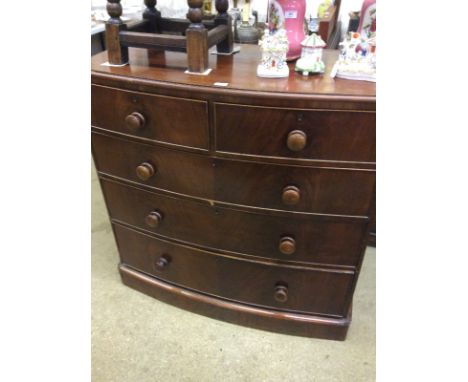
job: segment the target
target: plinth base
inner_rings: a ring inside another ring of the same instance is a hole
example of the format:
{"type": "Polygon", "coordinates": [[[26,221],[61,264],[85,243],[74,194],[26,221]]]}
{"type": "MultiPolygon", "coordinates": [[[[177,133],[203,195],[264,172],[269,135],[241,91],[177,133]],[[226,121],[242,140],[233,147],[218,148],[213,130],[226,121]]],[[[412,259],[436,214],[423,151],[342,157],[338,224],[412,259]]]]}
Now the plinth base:
{"type": "Polygon", "coordinates": [[[119,269],[123,283],[128,286],[159,300],[192,312],[228,322],[253,328],[294,335],[301,336],[335,340],[344,340],[351,321],[351,308],[347,318],[333,318],[302,314],[285,312],[256,307],[214,297],[176,286],[147,275],[122,264],[119,269]]]}

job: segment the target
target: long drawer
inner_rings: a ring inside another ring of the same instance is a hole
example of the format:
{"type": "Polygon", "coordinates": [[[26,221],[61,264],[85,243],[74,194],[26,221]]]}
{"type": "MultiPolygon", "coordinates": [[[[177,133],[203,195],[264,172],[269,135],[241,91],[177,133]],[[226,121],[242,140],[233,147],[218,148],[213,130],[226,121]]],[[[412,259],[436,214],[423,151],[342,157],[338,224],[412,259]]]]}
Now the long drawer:
{"type": "Polygon", "coordinates": [[[132,92],[105,87],[92,85],[92,125],[116,132],[150,140],[172,144],[208,150],[209,146],[208,106],[206,101],[168,97],[136,92],[132,92]]]}
{"type": "Polygon", "coordinates": [[[263,156],[325,160],[336,161],[375,162],[375,112],[332,111],[288,109],[217,103],[215,106],[216,150],[226,152],[263,156]]]}
{"type": "Polygon", "coordinates": [[[366,170],[322,168],[266,164],[215,158],[211,158],[207,155],[194,154],[124,140],[99,134],[93,133],[92,139],[94,156],[98,171],[159,189],[200,198],[235,204],[288,211],[344,215],[367,216],[369,210],[375,182],[375,172],[366,170]],[[152,175],[143,180],[136,173],[141,166],[154,169],[152,175]]]}
{"type": "Polygon", "coordinates": [[[271,259],[277,259],[285,261],[308,262],[335,265],[358,266],[363,238],[367,224],[367,219],[348,219],[298,214],[265,214],[215,206],[205,203],[156,194],[112,181],[102,179],[101,183],[106,199],[110,215],[112,219],[174,239],[216,250],[227,251],[271,259]]]}
{"type": "Polygon", "coordinates": [[[355,276],[352,271],[334,271],[294,267],[283,267],[268,263],[247,261],[174,244],[142,234],[115,224],[114,228],[122,263],[166,281],[207,294],[249,304],[273,308],[279,310],[296,311],[344,317],[346,313],[347,301],[355,276]]]}

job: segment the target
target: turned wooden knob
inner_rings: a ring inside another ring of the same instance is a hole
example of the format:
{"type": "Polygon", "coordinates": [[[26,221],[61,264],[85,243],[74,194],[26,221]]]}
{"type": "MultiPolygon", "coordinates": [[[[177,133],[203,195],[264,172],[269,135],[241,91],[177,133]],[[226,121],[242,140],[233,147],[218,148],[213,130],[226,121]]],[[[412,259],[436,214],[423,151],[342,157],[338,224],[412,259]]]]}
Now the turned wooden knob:
{"type": "Polygon", "coordinates": [[[146,216],[145,221],[146,224],[151,227],[154,228],[158,227],[160,223],[162,220],[162,214],[158,211],[152,211],[146,216]]]}
{"type": "Polygon", "coordinates": [[[307,142],[307,135],[301,130],[293,130],[288,134],[287,141],[287,147],[292,151],[297,152],[303,150],[307,142]]]}
{"type": "Polygon", "coordinates": [[[120,16],[122,15],[122,5],[120,4],[120,0],[108,0],[106,6],[107,12],[111,18],[111,19],[116,20],[120,20],[120,16]]]}
{"type": "Polygon", "coordinates": [[[291,255],[295,252],[296,248],[296,243],[294,238],[287,236],[281,238],[279,244],[279,251],[284,254],[287,255],[291,255]]]}
{"type": "Polygon", "coordinates": [[[288,297],[288,289],[286,286],[282,285],[278,285],[275,287],[274,296],[275,300],[278,302],[283,303],[287,301],[288,297]]]}
{"type": "Polygon", "coordinates": [[[300,200],[300,190],[298,187],[294,186],[286,186],[283,190],[282,196],[282,200],[285,205],[292,206],[298,204],[300,200]]]}
{"type": "Polygon", "coordinates": [[[143,162],[143,163],[136,167],[136,174],[141,180],[145,181],[152,177],[153,176],[155,172],[155,168],[154,167],[151,163],[147,162],[143,162]]]}
{"type": "Polygon", "coordinates": [[[195,24],[201,24],[201,25],[198,27],[203,29],[201,22],[202,22],[203,16],[203,10],[201,9],[203,5],[203,0],[187,0],[187,2],[189,6],[189,10],[187,14],[187,18],[191,21],[192,25],[195,24]]]}
{"type": "Polygon", "coordinates": [[[127,115],[125,119],[125,123],[128,128],[132,130],[138,130],[144,127],[146,120],[145,122],[145,117],[141,114],[137,112],[134,112],[128,115],[127,115]]]}
{"type": "Polygon", "coordinates": [[[225,15],[229,7],[229,1],[227,0],[216,0],[215,3],[215,7],[218,13],[225,15]]]}
{"type": "Polygon", "coordinates": [[[171,260],[169,256],[165,255],[162,255],[162,256],[158,258],[155,264],[155,268],[158,270],[162,271],[162,270],[166,269],[169,264],[171,260]]]}

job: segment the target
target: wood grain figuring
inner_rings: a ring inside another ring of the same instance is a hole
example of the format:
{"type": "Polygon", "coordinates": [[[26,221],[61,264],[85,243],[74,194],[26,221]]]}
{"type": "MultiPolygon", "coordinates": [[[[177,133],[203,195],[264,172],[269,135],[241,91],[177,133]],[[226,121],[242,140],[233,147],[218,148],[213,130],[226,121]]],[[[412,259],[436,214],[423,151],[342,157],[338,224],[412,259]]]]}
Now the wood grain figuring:
{"type": "Polygon", "coordinates": [[[231,21],[226,0],[216,0],[217,17],[204,22],[200,0],[188,0],[190,20],[171,21],[161,18],[154,0],[145,0],[144,21],[128,32],[120,19],[121,9],[119,0],[109,0],[108,37],[112,50],[92,57],[92,151],[120,255],[119,269],[123,283],[148,295],[190,311],[241,325],[295,335],[344,340],[351,321],[352,301],[371,225],[375,230],[375,83],[330,78],[329,73],[339,52],[324,50],[326,72],[322,75],[305,77],[294,72],[291,62],[289,78],[274,80],[256,77],[255,70],[261,55],[259,46],[243,45],[240,52],[230,56],[207,55],[206,45],[215,44],[218,51],[231,52],[232,46],[231,21]],[[161,46],[158,35],[148,38],[143,32],[160,33],[165,29],[180,36],[165,41],[186,41],[188,53],[129,48],[129,65],[118,67],[102,66],[110,57],[117,62],[123,61],[127,52],[125,45],[139,42],[161,46]],[[187,58],[190,70],[201,71],[208,67],[213,70],[205,76],[186,74],[187,58]],[[226,87],[215,86],[216,81],[227,83],[226,87]]]}
{"type": "Polygon", "coordinates": [[[219,297],[263,307],[271,307],[281,310],[326,314],[344,318],[347,312],[345,301],[354,276],[354,272],[328,272],[311,269],[282,267],[217,255],[183,246],[179,246],[115,225],[114,228],[122,262],[138,270],[174,284],[219,297]],[[286,300],[279,302],[275,296],[278,283],[287,285],[288,295],[286,300]],[[155,265],[163,255],[170,256],[170,264],[162,270],[155,265]],[[245,288],[246,283],[249,287],[245,288]]]}
{"type": "Polygon", "coordinates": [[[189,10],[186,17],[192,22],[186,30],[187,46],[187,51],[188,71],[194,73],[203,73],[209,68],[208,59],[208,31],[202,23],[203,13],[201,8],[203,4],[203,0],[188,0],[189,10]]]}
{"type": "Polygon", "coordinates": [[[112,181],[102,180],[102,186],[111,218],[118,221],[143,229],[148,230],[156,234],[209,248],[286,261],[297,261],[350,266],[357,266],[360,256],[360,246],[363,233],[366,232],[367,220],[362,219],[359,223],[355,221],[341,218],[313,217],[308,215],[282,216],[252,213],[186,200],[156,194],[122,185],[112,181]],[[147,225],[147,216],[155,210],[163,216],[156,225],[147,225]],[[289,241],[280,245],[280,241],[286,236],[289,241]]]}
{"type": "Polygon", "coordinates": [[[261,108],[242,105],[235,105],[215,104],[216,120],[216,150],[267,156],[273,156],[296,157],[340,161],[375,162],[375,113],[314,111],[310,110],[290,110],[271,108],[261,108]]]}
{"type": "Polygon", "coordinates": [[[308,314],[304,314],[261,308],[218,298],[179,287],[147,275],[121,263],[119,269],[123,284],[162,301],[196,313],[232,323],[286,334],[342,341],[345,339],[351,320],[351,313],[345,318],[326,317],[308,314]]]}
{"type": "Polygon", "coordinates": [[[122,5],[120,4],[120,0],[108,0],[106,7],[108,13],[110,17],[105,26],[106,34],[105,32],[106,45],[108,52],[108,63],[115,65],[121,65],[128,62],[128,48],[120,45],[120,41],[119,34],[127,29],[126,24],[123,23],[120,17],[122,14],[122,5]]]}
{"type": "Polygon", "coordinates": [[[125,24],[113,22],[107,22],[105,28],[105,35],[106,47],[111,48],[113,51],[109,51],[108,62],[113,65],[122,65],[128,63],[128,48],[120,45],[120,39],[119,37],[121,32],[125,31],[126,27],[125,24]]]}
{"type": "Polygon", "coordinates": [[[92,56],[92,75],[93,83],[114,83],[133,90],[144,88],[153,91],[163,88],[165,94],[175,89],[181,93],[192,92],[192,97],[199,97],[205,94],[212,94],[231,100],[233,95],[237,96],[237,102],[252,97],[256,99],[255,106],[262,98],[270,105],[277,102],[278,106],[282,104],[287,107],[296,108],[315,100],[320,101],[323,108],[346,108],[375,110],[376,83],[331,78],[330,74],[333,64],[338,57],[338,51],[324,49],[323,59],[326,65],[326,72],[322,75],[305,77],[294,72],[294,63],[290,63],[290,74],[288,78],[274,80],[257,77],[255,69],[261,57],[261,53],[258,46],[242,44],[240,53],[229,56],[209,55],[209,67],[213,69],[209,76],[189,75],[183,72],[187,69],[186,55],[178,52],[151,52],[141,49],[130,49],[130,65],[123,67],[108,67],[100,65],[107,61],[107,51],[92,56]],[[214,87],[214,82],[224,82],[229,84],[227,88],[214,87]],[[296,101],[286,106],[292,100],[296,101]]]}
{"type": "Polygon", "coordinates": [[[93,133],[92,140],[98,170],[107,174],[132,181],[155,189],[179,193],[209,200],[256,207],[292,211],[345,215],[366,216],[371,202],[375,179],[375,171],[344,170],[319,168],[284,166],[227,160],[200,155],[181,152],[164,148],[130,142],[93,133]],[[284,187],[292,185],[300,189],[301,199],[294,205],[288,205],[283,202],[284,187]],[[136,170],[143,163],[149,163],[155,170],[155,174],[144,180],[138,176],[136,170]],[[349,184],[357,185],[350,189],[349,184]],[[225,186],[233,183],[231,187],[225,186]]]}
{"type": "Polygon", "coordinates": [[[159,142],[163,142],[205,149],[209,149],[209,133],[207,103],[205,102],[186,99],[176,99],[171,97],[157,96],[149,94],[128,92],[100,86],[92,86],[92,107],[91,122],[94,126],[124,134],[129,134],[159,142]],[[128,116],[137,113],[144,119],[143,127],[135,128],[129,128],[127,121],[128,116]]]}

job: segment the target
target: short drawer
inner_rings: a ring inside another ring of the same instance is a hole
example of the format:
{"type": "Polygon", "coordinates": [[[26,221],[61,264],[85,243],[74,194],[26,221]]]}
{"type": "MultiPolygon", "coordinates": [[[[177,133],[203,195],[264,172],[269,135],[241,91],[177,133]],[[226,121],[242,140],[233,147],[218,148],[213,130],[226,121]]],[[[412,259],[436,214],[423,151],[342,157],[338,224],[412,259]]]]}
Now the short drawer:
{"type": "Polygon", "coordinates": [[[94,160],[98,171],[156,188],[202,198],[210,198],[213,194],[213,167],[208,156],[204,155],[191,154],[165,148],[142,144],[100,134],[92,133],[92,144],[94,160]]]}
{"type": "Polygon", "coordinates": [[[375,162],[375,112],[363,112],[286,109],[217,103],[215,105],[216,151],[263,156],[339,161],[362,162],[375,162]]]}
{"type": "Polygon", "coordinates": [[[122,263],[163,280],[210,295],[249,304],[283,310],[312,313],[342,317],[346,315],[348,300],[355,276],[352,271],[335,271],[297,267],[287,267],[261,262],[248,261],[174,244],[142,234],[115,224],[114,228],[122,263]]]}
{"type": "Polygon", "coordinates": [[[367,216],[372,198],[375,182],[375,172],[370,170],[318,168],[255,163],[216,158],[137,143],[93,133],[92,138],[94,156],[98,171],[152,187],[191,196],[235,204],[288,211],[344,215],[367,216]],[[136,173],[141,170],[140,176],[148,178],[142,179],[136,173]]]}
{"type": "Polygon", "coordinates": [[[119,221],[163,236],[210,249],[219,250],[265,258],[296,262],[316,263],[334,265],[357,266],[361,255],[362,243],[367,225],[367,219],[349,219],[299,214],[266,214],[244,210],[232,209],[186,199],[182,199],[153,193],[112,181],[103,179],[101,182],[110,216],[115,221],[119,221]]]}
{"type": "Polygon", "coordinates": [[[100,128],[155,141],[203,149],[209,149],[209,131],[207,102],[195,100],[178,98],[140,93],[93,85],[92,90],[92,125],[100,128]]]}

